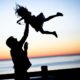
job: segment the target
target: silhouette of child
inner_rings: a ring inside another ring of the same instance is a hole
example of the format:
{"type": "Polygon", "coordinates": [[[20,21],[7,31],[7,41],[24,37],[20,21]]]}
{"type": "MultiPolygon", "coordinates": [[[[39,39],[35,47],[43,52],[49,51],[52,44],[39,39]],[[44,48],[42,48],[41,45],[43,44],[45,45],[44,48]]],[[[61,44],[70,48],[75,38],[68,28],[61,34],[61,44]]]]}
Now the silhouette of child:
{"type": "Polygon", "coordinates": [[[31,13],[32,12],[28,11],[28,9],[22,6],[18,5],[17,4],[16,10],[15,10],[17,14],[17,15],[21,17],[17,22],[18,24],[22,24],[20,23],[21,19],[22,21],[23,19],[26,24],[27,22],[38,32],[39,31],[43,34],[52,34],[56,37],[58,37],[56,31],[51,32],[49,31],[44,31],[43,28],[43,23],[50,20],[51,19],[55,17],[62,16],[63,16],[63,14],[59,12],[56,13],[58,14],[50,16],[46,18],[45,17],[43,13],[41,13],[37,16],[31,15],[31,13]]]}
{"type": "Polygon", "coordinates": [[[25,77],[27,69],[31,66],[31,64],[27,56],[27,52],[26,51],[28,48],[28,43],[25,43],[25,45],[24,42],[25,42],[25,41],[27,37],[27,32],[26,34],[28,25],[27,23],[24,34],[20,41],[16,41],[18,40],[12,36],[7,39],[6,43],[9,48],[11,48],[11,51],[10,51],[12,59],[14,64],[15,76],[15,80],[25,80],[25,78],[26,76],[25,77]],[[24,44],[24,49],[24,51],[22,48],[23,44],[24,44]]]}

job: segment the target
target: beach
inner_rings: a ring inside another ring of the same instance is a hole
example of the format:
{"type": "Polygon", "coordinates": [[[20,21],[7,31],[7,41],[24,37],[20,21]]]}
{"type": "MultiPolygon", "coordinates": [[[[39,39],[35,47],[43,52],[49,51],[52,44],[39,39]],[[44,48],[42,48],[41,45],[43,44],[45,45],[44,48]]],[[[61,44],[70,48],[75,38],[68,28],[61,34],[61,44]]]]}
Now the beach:
{"type": "MultiPolygon", "coordinates": [[[[41,71],[41,66],[46,66],[44,65],[48,66],[48,70],[56,70],[63,69],[76,68],[80,68],[80,55],[72,55],[70,56],[54,56],[50,57],[36,58],[30,58],[30,60],[32,64],[31,68],[28,70],[28,72],[41,71]]],[[[12,60],[5,60],[7,61],[4,60],[2,61],[0,61],[0,74],[3,74],[14,73],[13,64],[12,60]]]]}

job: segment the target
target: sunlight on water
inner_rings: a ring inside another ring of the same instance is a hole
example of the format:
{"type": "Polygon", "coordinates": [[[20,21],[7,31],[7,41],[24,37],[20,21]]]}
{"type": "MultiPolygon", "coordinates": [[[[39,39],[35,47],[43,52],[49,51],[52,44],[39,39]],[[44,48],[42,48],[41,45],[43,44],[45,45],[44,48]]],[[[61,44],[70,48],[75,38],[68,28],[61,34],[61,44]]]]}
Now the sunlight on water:
{"type": "MultiPolygon", "coordinates": [[[[67,56],[53,57],[40,58],[36,58],[30,59],[30,60],[32,64],[31,68],[27,71],[29,72],[38,71],[41,71],[41,66],[46,65],[48,66],[48,70],[55,70],[60,69],[73,68],[80,68],[80,55],[75,55],[77,56],[67,56]]],[[[7,61],[0,61],[0,74],[14,73],[13,64],[11,60],[7,61]]]]}

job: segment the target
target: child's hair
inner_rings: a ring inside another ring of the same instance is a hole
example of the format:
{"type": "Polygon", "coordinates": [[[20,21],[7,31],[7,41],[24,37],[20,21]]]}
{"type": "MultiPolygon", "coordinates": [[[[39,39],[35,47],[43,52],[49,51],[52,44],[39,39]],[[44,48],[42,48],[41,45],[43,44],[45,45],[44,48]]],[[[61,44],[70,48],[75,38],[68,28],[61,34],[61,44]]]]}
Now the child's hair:
{"type": "Polygon", "coordinates": [[[24,7],[17,4],[16,6],[15,13],[16,14],[21,17],[23,17],[29,15],[30,13],[27,8],[24,7]]]}

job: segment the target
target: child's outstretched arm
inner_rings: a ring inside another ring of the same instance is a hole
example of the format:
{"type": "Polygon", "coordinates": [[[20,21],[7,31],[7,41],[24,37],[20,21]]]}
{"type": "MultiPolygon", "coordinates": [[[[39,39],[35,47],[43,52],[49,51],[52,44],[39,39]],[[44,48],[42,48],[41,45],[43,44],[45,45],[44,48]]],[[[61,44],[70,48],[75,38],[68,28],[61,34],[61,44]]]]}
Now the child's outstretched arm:
{"type": "Polygon", "coordinates": [[[21,25],[20,21],[24,19],[22,18],[21,18],[16,22],[20,25],[21,25]]]}
{"type": "Polygon", "coordinates": [[[59,12],[58,11],[56,15],[49,16],[48,18],[45,18],[44,22],[49,20],[55,17],[62,16],[63,16],[63,14],[59,12]]]}

